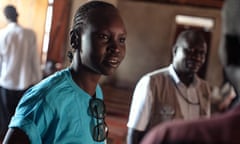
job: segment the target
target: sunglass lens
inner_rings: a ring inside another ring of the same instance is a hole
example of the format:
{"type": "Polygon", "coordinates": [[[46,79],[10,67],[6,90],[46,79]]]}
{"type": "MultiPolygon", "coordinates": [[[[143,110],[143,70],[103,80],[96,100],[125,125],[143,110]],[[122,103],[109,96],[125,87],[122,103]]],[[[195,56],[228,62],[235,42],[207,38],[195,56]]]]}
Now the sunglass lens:
{"type": "Polygon", "coordinates": [[[106,125],[107,124],[102,123],[94,127],[93,137],[95,141],[102,141],[106,138],[108,133],[108,129],[106,125]]]}

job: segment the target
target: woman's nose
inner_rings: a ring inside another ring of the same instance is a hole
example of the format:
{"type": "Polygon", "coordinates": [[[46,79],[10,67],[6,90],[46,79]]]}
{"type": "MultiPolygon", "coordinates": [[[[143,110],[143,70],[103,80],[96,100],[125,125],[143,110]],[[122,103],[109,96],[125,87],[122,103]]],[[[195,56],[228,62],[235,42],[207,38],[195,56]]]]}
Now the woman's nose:
{"type": "Polygon", "coordinates": [[[113,40],[110,45],[109,48],[110,51],[115,53],[119,53],[120,51],[120,49],[117,43],[118,42],[116,42],[113,40]]]}

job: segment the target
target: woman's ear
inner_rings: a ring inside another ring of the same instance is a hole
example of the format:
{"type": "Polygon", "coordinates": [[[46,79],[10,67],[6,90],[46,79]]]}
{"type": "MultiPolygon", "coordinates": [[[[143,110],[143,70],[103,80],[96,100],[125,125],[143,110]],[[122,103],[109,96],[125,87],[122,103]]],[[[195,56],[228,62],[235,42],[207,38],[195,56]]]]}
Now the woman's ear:
{"type": "Polygon", "coordinates": [[[80,47],[80,41],[81,43],[80,39],[79,34],[76,30],[71,30],[70,33],[70,43],[73,49],[79,49],[80,47]]]}

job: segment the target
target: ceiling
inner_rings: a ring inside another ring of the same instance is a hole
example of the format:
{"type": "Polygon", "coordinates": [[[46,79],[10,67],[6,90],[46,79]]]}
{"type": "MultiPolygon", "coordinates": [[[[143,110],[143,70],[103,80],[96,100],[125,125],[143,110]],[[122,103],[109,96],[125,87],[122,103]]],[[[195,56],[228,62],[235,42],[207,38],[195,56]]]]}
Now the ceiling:
{"type": "Polygon", "coordinates": [[[200,7],[205,7],[212,8],[221,9],[223,4],[224,0],[131,0],[134,1],[142,1],[149,2],[164,3],[168,4],[181,5],[186,5],[200,7]]]}

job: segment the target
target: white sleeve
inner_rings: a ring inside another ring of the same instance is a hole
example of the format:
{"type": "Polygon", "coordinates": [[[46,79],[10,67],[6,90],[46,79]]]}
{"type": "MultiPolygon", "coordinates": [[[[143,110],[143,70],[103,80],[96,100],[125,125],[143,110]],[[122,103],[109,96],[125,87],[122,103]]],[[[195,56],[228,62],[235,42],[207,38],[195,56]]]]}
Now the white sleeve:
{"type": "Polygon", "coordinates": [[[133,128],[140,131],[144,131],[148,125],[150,114],[152,103],[152,93],[150,89],[150,80],[149,76],[144,76],[144,77],[140,79],[140,80],[137,84],[135,89],[134,92],[131,105],[129,117],[127,125],[129,128],[133,128]]]}

